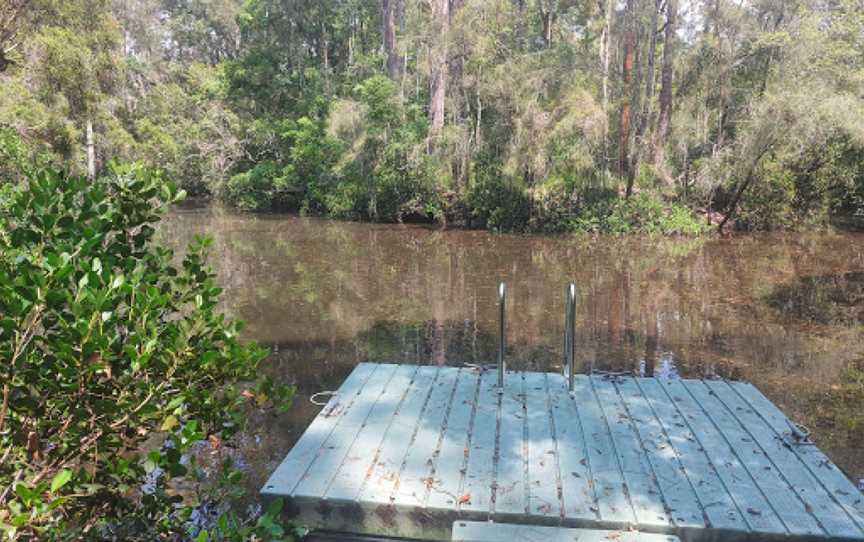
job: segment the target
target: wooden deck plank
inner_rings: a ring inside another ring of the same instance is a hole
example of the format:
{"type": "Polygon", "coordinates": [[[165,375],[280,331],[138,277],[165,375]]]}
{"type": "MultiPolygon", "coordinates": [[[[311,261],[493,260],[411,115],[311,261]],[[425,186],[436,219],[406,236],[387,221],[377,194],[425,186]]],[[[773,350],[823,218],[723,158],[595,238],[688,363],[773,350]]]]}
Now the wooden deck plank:
{"type": "Polygon", "coordinates": [[[538,516],[552,519],[557,525],[563,513],[559,495],[560,479],[556,436],[553,428],[547,383],[545,373],[524,373],[527,432],[528,514],[538,516]]]}
{"type": "Polygon", "coordinates": [[[437,389],[436,382],[440,371],[440,367],[428,366],[421,366],[410,386],[402,406],[394,417],[392,425],[388,429],[379,449],[370,475],[360,493],[358,501],[382,504],[390,504],[403,462],[420,424],[423,411],[434,389],[437,389]]]}
{"type": "Polygon", "coordinates": [[[524,525],[516,525],[482,522],[464,522],[460,521],[453,524],[452,542],[459,542],[599,542],[680,542],[677,537],[670,535],[640,533],[633,531],[618,531],[579,529],[556,527],[524,525]]]}
{"type": "Polygon", "coordinates": [[[750,436],[760,447],[771,461],[779,474],[799,497],[801,501],[801,513],[811,515],[831,537],[850,537],[864,534],[845,511],[806,468],[792,450],[785,446],[782,440],[777,438],[772,429],[756,411],[735,392],[730,384],[720,381],[704,382],[718,400],[724,404],[729,412],[734,414],[750,436]]]}
{"type": "Polygon", "coordinates": [[[694,380],[685,382],[684,387],[699,404],[734,449],[737,456],[770,504],[773,509],[793,535],[810,535],[821,536],[824,532],[813,516],[804,510],[804,504],[796,493],[780,475],[770,459],[743,427],[735,415],[728,411],[703,382],[694,380]]]}
{"type": "MultiPolygon", "coordinates": [[[[801,460],[808,470],[844,509],[855,522],[858,527],[864,531],[864,497],[849,479],[827,457],[817,446],[810,444],[795,445],[790,443],[790,448],[801,460]]],[[[732,387],[749,405],[753,407],[772,429],[778,441],[787,440],[792,428],[792,422],[769,400],[750,383],[736,383],[732,387]]]]}
{"type": "Polygon", "coordinates": [[[418,367],[413,365],[400,365],[368,415],[368,422],[363,425],[324,494],[326,500],[336,502],[354,502],[374,464],[377,453],[390,425],[395,418],[398,409],[410,388],[418,367]]]}
{"type": "Polygon", "coordinates": [[[667,393],[669,400],[679,408],[689,429],[705,451],[709,459],[751,530],[771,534],[784,535],[788,532],[785,525],[774,512],[761,490],[751,478],[730,444],[716,428],[711,420],[684,387],[680,380],[658,381],[662,390],[667,393]]]}
{"type": "Polygon", "coordinates": [[[623,404],[611,379],[604,376],[592,376],[591,382],[610,430],[613,446],[623,474],[629,499],[633,506],[638,524],[642,526],[654,526],[668,528],[672,526],[664,496],[655,479],[652,467],[647,460],[629,414],[623,404]]]}
{"type": "Polygon", "coordinates": [[[425,504],[427,508],[455,510],[462,496],[460,493],[466,458],[466,454],[469,444],[470,428],[480,378],[478,373],[470,369],[463,369],[460,375],[446,421],[446,428],[444,432],[439,454],[434,458],[432,478],[425,504]]]}
{"type": "Polygon", "coordinates": [[[547,379],[551,402],[551,409],[559,452],[558,457],[561,476],[561,485],[565,522],[575,521],[576,523],[593,522],[600,519],[587,450],[587,446],[578,411],[578,401],[570,396],[565,379],[559,375],[548,374],[547,379]]]}
{"type": "Polygon", "coordinates": [[[491,510],[494,488],[495,450],[497,438],[497,428],[499,401],[496,384],[497,374],[493,371],[485,371],[481,376],[465,475],[461,493],[465,497],[459,505],[460,511],[470,514],[488,514],[491,510]]]}
{"type": "MultiPolygon", "coordinates": [[[[749,526],[708,456],[708,452],[690,429],[687,418],[677,407],[681,402],[671,400],[661,387],[661,381],[651,378],[638,378],[633,381],[640,389],[649,407],[656,415],[658,427],[665,436],[665,442],[669,449],[663,448],[666,453],[674,454],[680,462],[682,471],[692,485],[706,520],[706,527],[743,532],[750,532],[749,526]]],[[[658,449],[664,445],[659,437],[656,442],[658,449]]]]}
{"type": "Polygon", "coordinates": [[[496,461],[494,515],[497,519],[502,516],[524,517],[527,507],[526,498],[525,429],[524,380],[521,373],[507,373],[505,377],[505,389],[501,397],[501,402],[498,437],[498,450],[496,461]]]}
{"type": "Polygon", "coordinates": [[[423,412],[418,431],[406,455],[392,499],[393,503],[402,506],[422,506],[430,481],[430,472],[434,456],[438,453],[445,419],[461,370],[443,370],[437,381],[426,408],[423,412]]]}
{"type": "Polygon", "coordinates": [[[601,521],[624,528],[637,523],[634,509],[625,490],[625,482],[612,441],[608,426],[599,404],[599,399],[595,394],[588,375],[577,375],[575,379],[574,390],[580,420],[587,443],[588,457],[601,521]]]}
{"type": "Polygon", "coordinates": [[[341,419],[351,408],[368,380],[380,366],[372,363],[360,363],[349,375],[337,391],[325,405],[266,483],[262,491],[263,495],[290,495],[317,456],[323,443],[330,435],[341,419]]]}
{"type": "Polygon", "coordinates": [[[705,528],[703,509],[686,473],[655,412],[651,407],[634,378],[616,379],[615,388],[622,400],[628,416],[641,442],[641,449],[650,463],[658,484],[668,507],[668,512],[674,524],[681,527],[698,528],[705,528]]]}
{"type": "Polygon", "coordinates": [[[350,410],[340,421],[325,441],[306,475],[298,484],[292,493],[294,497],[308,497],[321,498],[325,493],[333,477],[343,462],[357,435],[360,431],[380,398],[385,392],[390,381],[395,375],[399,366],[394,364],[381,364],[373,377],[368,382],[350,410]]]}

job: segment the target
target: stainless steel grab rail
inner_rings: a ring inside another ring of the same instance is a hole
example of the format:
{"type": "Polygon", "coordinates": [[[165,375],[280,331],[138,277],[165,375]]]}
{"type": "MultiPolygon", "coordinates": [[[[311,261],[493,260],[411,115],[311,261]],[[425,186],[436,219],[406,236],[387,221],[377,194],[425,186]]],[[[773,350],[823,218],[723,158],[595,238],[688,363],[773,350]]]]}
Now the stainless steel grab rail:
{"type": "MultiPolygon", "coordinates": [[[[563,356],[563,371],[568,382],[568,389],[571,394],[574,392],[576,371],[575,366],[575,337],[576,303],[577,292],[575,284],[571,283],[565,288],[565,318],[563,356]]],[[[499,339],[497,365],[497,387],[499,393],[503,393],[505,385],[506,363],[505,357],[506,353],[506,283],[500,282],[498,289],[499,329],[499,339]]]]}
{"type": "Polygon", "coordinates": [[[498,289],[499,305],[499,345],[497,365],[498,377],[498,385],[499,393],[503,392],[504,387],[505,363],[505,349],[506,341],[505,330],[506,332],[505,323],[506,287],[505,283],[501,282],[498,289]]]}
{"type": "Polygon", "coordinates": [[[572,394],[574,390],[575,378],[575,330],[576,308],[576,285],[572,283],[565,288],[565,318],[564,341],[564,359],[563,368],[568,380],[568,389],[572,394]]]}

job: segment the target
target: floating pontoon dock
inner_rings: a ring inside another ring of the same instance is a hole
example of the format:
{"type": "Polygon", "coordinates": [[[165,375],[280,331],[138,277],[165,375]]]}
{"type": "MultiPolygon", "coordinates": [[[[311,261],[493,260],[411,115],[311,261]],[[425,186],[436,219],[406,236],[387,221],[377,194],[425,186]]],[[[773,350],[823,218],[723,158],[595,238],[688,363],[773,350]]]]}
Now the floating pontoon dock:
{"type": "Polygon", "coordinates": [[[842,540],[864,541],[864,496],[808,438],[751,384],[720,381],[640,378],[616,375],[576,375],[574,363],[575,285],[567,286],[564,349],[566,375],[505,370],[505,286],[499,285],[500,329],[498,363],[495,371],[470,368],[364,363],[358,364],[261,490],[265,496],[286,497],[289,511],[301,524],[324,530],[447,541],[466,534],[517,541],[595,540],[587,529],[606,531],[608,540],[654,541],[643,533],[676,536],[686,542],[842,540]],[[532,526],[578,528],[584,531],[533,530],[532,526]],[[516,531],[532,538],[515,538],[516,531]],[[469,521],[494,522],[484,526],[469,521]]]}
{"type": "Polygon", "coordinates": [[[455,520],[624,530],[677,535],[684,541],[771,540],[864,540],[864,496],[816,446],[802,438],[795,426],[750,383],[576,375],[571,395],[566,377],[553,373],[507,372],[500,390],[496,372],[466,368],[362,363],[353,371],[264,486],[264,495],[286,497],[290,510],[302,524],[322,529],[449,541],[455,520]]]}

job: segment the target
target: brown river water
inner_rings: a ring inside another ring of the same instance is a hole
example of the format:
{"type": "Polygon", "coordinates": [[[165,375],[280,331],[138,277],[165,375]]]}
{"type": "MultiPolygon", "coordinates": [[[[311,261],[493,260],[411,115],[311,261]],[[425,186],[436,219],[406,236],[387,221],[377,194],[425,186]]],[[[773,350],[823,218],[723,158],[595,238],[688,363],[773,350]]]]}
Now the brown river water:
{"type": "Polygon", "coordinates": [[[457,365],[495,360],[497,348],[497,283],[504,280],[508,287],[508,367],[559,372],[562,364],[565,283],[577,284],[577,357],[580,370],[618,370],[665,378],[716,376],[753,382],[792,419],[810,428],[819,446],[856,482],[864,477],[864,233],[822,232],[691,239],[500,235],[482,231],[446,230],[426,226],[362,224],[283,215],[238,214],[214,208],[175,209],[160,229],[163,240],[181,248],[197,233],[214,238],[210,261],[224,285],[224,311],[247,322],[245,334],[273,351],[262,370],[298,388],[294,406],[285,414],[255,412],[233,451],[253,491],[262,485],[319,410],[308,399],[315,392],[337,389],[356,363],[370,361],[457,365]]]}

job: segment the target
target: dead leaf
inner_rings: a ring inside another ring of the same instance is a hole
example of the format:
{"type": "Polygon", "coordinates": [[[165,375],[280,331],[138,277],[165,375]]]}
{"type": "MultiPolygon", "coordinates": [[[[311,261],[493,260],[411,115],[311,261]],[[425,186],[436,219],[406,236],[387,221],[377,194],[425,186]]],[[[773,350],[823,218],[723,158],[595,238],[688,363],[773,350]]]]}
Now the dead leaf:
{"type": "Polygon", "coordinates": [[[38,434],[34,431],[30,431],[27,436],[27,450],[29,455],[32,460],[37,462],[41,460],[40,446],[38,440],[38,434]]]}

